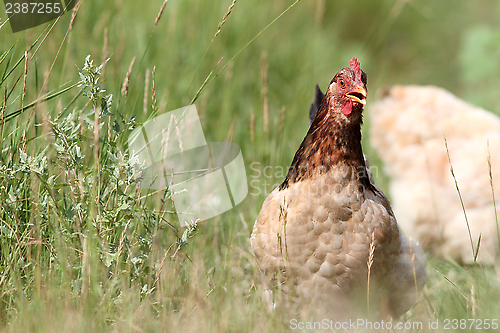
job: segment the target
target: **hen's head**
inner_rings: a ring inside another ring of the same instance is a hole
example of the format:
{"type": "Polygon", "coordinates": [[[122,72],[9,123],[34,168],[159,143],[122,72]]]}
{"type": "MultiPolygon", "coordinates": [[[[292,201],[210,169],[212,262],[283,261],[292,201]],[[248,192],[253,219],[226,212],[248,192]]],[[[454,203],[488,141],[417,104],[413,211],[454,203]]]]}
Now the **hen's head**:
{"type": "Polygon", "coordinates": [[[366,102],[366,98],[367,92],[366,87],[367,79],[366,74],[360,69],[360,65],[356,58],[352,58],[350,62],[350,68],[344,68],[335,75],[331,82],[326,95],[328,99],[329,112],[337,113],[342,118],[342,114],[349,122],[360,119],[360,117],[363,106],[366,102]]]}

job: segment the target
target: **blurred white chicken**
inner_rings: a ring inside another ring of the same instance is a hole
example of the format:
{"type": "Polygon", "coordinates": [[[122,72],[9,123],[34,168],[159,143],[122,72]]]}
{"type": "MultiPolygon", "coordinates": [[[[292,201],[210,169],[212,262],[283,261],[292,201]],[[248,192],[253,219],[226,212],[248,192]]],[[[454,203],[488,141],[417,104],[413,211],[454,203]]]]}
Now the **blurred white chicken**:
{"type": "Polygon", "coordinates": [[[370,123],[371,143],[383,160],[387,174],[391,177],[390,190],[394,211],[403,230],[417,238],[425,249],[439,256],[465,264],[472,263],[474,259],[468,228],[449,164],[444,137],[447,141],[450,158],[466,211],[473,243],[475,249],[481,234],[478,261],[487,264],[493,263],[497,252],[499,236],[489,175],[488,158],[488,141],[493,183],[496,194],[496,206],[500,208],[500,126],[500,119],[493,114],[464,102],[445,90],[436,87],[394,86],[370,109],[370,123]]]}

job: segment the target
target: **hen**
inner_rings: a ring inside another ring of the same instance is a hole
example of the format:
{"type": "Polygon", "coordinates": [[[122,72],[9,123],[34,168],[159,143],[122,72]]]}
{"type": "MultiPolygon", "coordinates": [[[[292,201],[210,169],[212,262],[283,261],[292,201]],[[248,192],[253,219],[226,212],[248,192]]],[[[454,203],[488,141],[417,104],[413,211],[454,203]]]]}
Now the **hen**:
{"type": "MultiPolygon", "coordinates": [[[[406,312],[415,302],[418,291],[422,289],[426,281],[426,259],[419,245],[401,235],[389,202],[384,195],[370,180],[361,145],[361,128],[363,107],[366,102],[366,74],[361,70],[358,61],[354,58],[350,62],[350,68],[344,68],[335,75],[304,139],[296,154],[284,182],[266,198],[254,226],[251,241],[253,252],[260,269],[286,293],[298,297],[306,311],[339,319],[353,315],[353,310],[373,304],[371,308],[396,317],[406,312]]],[[[317,89],[317,100],[321,98],[317,89]]]]}
{"type": "Polygon", "coordinates": [[[500,214],[499,190],[500,186],[500,120],[495,115],[466,103],[441,88],[414,86],[394,86],[371,109],[370,131],[372,144],[384,162],[386,171],[391,178],[390,189],[393,198],[394,210],[402,223],[402,229],[410,233],[421,242],[424,249],[431,251],[438,256],[464,263],[472,263],[474,259],[469,232],[454,180],[450,172],[450,165],[444,141],[446,137],[450,157],[468,219],[473,247],[477,248],[478,239],[481,238],[477,260],[485,264],[493,264],[498,250],[499,233],[496,221],[488,163],[488,143],[489,147],[493,183],[496,194],[497,213],[500,214]]]}

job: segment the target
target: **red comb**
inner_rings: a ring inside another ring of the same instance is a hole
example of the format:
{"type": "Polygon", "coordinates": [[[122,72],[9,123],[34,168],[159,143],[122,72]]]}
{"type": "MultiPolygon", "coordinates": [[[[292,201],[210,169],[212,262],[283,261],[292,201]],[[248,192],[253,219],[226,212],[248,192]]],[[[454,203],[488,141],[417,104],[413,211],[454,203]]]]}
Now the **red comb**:
{"type": "Polygon", "coordinates": [[[353,71],[355,75],[356,79],[360,79],[361,77],[361,72],[360,65],[356,58],[353,57],[350,61],[350,66],[353,71]]]}

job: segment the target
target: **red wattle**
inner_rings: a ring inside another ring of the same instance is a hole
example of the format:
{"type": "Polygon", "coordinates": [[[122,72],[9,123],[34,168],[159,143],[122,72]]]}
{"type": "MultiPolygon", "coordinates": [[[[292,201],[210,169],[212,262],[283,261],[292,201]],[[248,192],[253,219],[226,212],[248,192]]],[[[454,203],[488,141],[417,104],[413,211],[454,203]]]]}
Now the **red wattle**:
{"type": "Polygon", "coordinates": [[[352,111],[352,101],[350,101],[342,107],[342,110],[345,116],[349,115],[352,111]]]}

